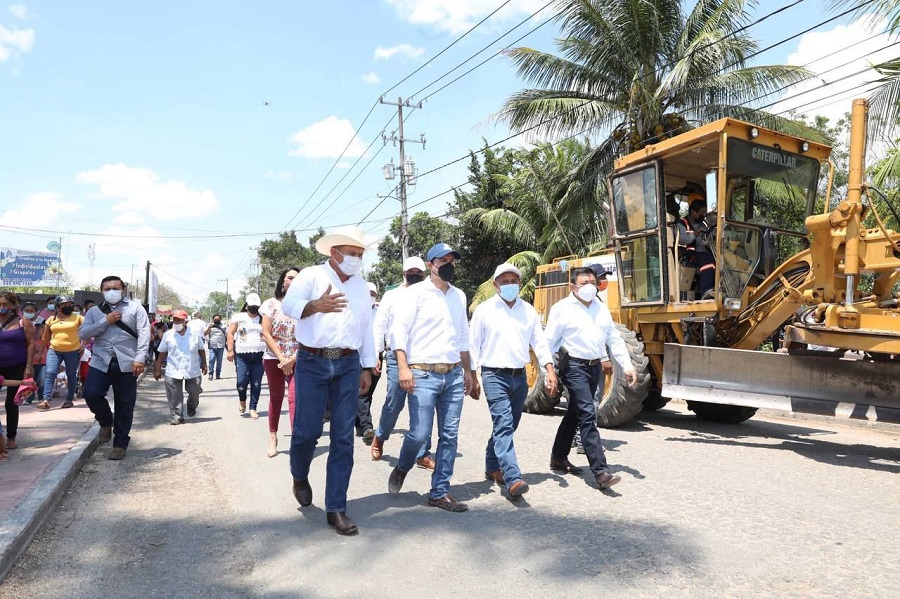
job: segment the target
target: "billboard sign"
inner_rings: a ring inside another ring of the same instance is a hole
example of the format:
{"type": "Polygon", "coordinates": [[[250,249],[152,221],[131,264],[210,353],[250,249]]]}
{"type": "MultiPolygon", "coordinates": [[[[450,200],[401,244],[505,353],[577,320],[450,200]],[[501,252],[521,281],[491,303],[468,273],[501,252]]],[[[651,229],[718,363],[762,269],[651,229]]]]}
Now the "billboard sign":
{"type": "Polygon", "coordinates": [[[61,273],[59,267],[59,259],[58,254],[44,251],[34,251],[9,248],[0,248],[0,287],[33,287],[56,286],[61,273]]]}

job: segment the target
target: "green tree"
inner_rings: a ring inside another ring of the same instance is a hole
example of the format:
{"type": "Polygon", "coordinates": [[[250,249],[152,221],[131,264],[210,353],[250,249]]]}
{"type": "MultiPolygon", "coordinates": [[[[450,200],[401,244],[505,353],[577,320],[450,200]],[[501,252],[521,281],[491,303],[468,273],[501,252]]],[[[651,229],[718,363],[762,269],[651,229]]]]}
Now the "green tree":
{"type": "Polygon", "coordinates": [[[275,284],[282,270],[289,267],[303,268],[320,263],[325,259],[315,248],[315,242],[326,233],[321,227],[315,234],[309,237],[307,246],[300,243],[294,231],[281,232],[276,239],[266,239],[261,242],[258,250],[259,254],[259,272],[252,271],[248,273],[248,284],[239,295],[239,310],[247,293],[253,292],[259,289],[260,296],[264,299],[273,295],[275,284]]]}
{"type": "Polygon", "coordinates": [[[759,45],[741,29],[750,21],[745,0],[699,0],[687,14],[682,3],[676,0],[559,0],[557,18],[563,31],[557,43],[560,56],[522,47],[507,52],[521,77],[537,86],[511,95],[497,115],[518,131],[533,127],[537,133],[554,137],[589,134],[606,137],[586,156],[578,172],[583,182],[581,201],[592,202],[615,157],[687,130],[689,121],[704,123],[727,115],[778,128],[798,129],[785,119],[779,119],[748,108],[747,104],[807,77],[809,72],[793,65],[747,66],[748,57],[756,51],[759,45]]]}

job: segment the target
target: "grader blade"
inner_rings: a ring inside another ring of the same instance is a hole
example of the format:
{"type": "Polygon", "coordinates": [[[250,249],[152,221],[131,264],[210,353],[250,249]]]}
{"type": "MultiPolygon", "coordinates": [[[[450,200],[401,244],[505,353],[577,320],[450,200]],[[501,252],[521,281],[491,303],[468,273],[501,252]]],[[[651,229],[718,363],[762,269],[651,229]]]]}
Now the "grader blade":
{"type": "Polygon", "coordinates": [[[684,400],[752,407],[874,421],[900,423],[900,363],[828,357],[801,356],[745,350],[666,344],[664,358],[663,395],[684,400]]]}

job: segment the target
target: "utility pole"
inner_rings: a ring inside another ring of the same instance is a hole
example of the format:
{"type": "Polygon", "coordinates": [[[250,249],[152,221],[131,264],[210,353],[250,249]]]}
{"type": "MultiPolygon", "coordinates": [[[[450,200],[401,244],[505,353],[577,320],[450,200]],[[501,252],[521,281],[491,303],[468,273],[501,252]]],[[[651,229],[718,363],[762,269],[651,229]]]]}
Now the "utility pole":
{"type": "MultiPolygon", "coordinates": [[[[408,217],[407,206],[407,183],[414,175],[414,166],[411,161],[407,167],[404,143],[421,143],[424,150],[426,141],[422,134],[419,140],[404,138],[403,106],[422,109],[422,102],[411,104],[408,98],[405,102],[399,96],[396,103],[385,101],[382,96],[378,101],[382,104],[396,106],[398,111],[398,135],[386,136],[383,132],[382,136],[385,144],[389,141],[399,143],[400,163],[399,169],[400,173],[400,183],[401,223],[400,242],[402,250],[402,257],[405,262],[409,255],[408,217]]],[[[389,177],[388,172],[389,164],[385,169],[385,176],[393,180],[393,172],[389,177]]]]}
{"type": "Polygon", "coordinates": [[[150,274],[150,270],[151,264],[149,260],[146,263],[145,282],[144,299],[143,303],[145,306],[149,306],[149,296],[150,274]]]}
{"type": "Polygon", "coordinates": [[[229,292],[229,279],[228,278],[224,279],[218,279],[217,282],[226,282],[226,304],[225,306],[226,316],[230,321],[231,311],[231,300],[229,292]]]}

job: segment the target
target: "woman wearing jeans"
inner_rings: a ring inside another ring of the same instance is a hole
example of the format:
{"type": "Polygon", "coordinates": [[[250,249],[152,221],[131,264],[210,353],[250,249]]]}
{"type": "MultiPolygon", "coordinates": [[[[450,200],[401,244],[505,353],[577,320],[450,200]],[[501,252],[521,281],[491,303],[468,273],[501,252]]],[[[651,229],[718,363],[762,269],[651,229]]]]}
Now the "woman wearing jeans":
{"type": "Polygon", "coordinates": [[[243,414],[246,410],[247,388],[250,387],[250,418],[258,419],[257,407],[260,395],[263,372],[263,353],[265,349],[265,343],[262,336],[262,316],[258,313],[261,302],[258,294],[252,293],[247,295],[244,306],[241,311],[233,317],[227,332],[227,359],[236,364],[237,384],[240,406],[239,412],[243,414]]]}
{"type": "Polygon", "coordinates": [[[55,302],[57,312],[46,321],[42,342],[49,347],[45,369],[44,398],[35,408],[45,411],[50,409],[50,402],[60,365],[65,364],[67,384],[67,396],[61,407],[65,408],[72,407],[77,385],[77,380],[82,345],[78,335],[78,330],[83,321],[83,316],[74,314],[74,298],[61,294],[55,302]]]}
{"type": "Polygon", "coordinates": [[[277,432],[285,391],[288,390],[289,423],[292,428],[295,408],[294,383],[294,370],[298,345],[294,332],[295,328],[295,320],[283,314],[281,302],[295,277],[299,274],[299,268],[290,267],[281,272],[275,288],[275,297],[265,301],[259,310],[262,315],[262,333],[267,347],[263,361],[270,395],[268,418],[270,437],[267,455],[271,458],[277,456],[277,432]]]}

